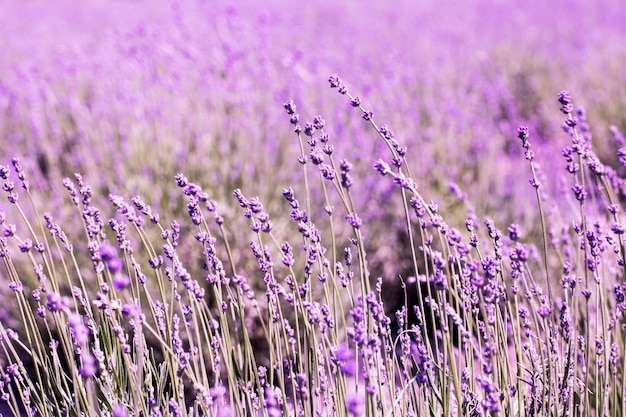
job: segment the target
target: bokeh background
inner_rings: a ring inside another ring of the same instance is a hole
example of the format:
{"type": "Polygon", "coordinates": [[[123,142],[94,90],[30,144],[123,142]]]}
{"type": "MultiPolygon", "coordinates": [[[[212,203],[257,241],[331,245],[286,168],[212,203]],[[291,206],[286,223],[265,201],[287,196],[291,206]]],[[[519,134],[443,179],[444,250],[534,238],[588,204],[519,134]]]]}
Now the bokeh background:
{"type": "MultiPolygon", "coordinates": [[[[94,189],[94,198],[105,214],[115,213],[108,201],[109,192],[129,198],[139,194],[166,222],[186,217],[185,203],[172,178],[180,171],[206,190],[226,219],[233,246],[246,248],[249,237],[231,192],[236,188],[260,197],[275,220],[277,235],[293,233],[281,189],[290,186],[302,191],[302,172],[296,160],[300,150],[281,103],[293,98],[303,123],[319,114],[324,118],[338,157],[354,163],[356,205],[367,227],[366,236],[373,275],[392,280],[410,269],[400,198],[390,180],[380,178],[372,168],[377,158],[390,159],[383,143],[344,98],[328,87],[327,77],[336,72],[380,124],[390,125],[402,145],[407,146],[411,169],[423,195],[439,204],[449,224],[461,229],[468,212],[493,218],[503,230],[512,222],[520,224],[528,240],[540,232],[534,190],[529,186],[530,172],[515,134],[519,125],[529,125],[531,141],[554,205],[569,204],[561,148],[569,142],[555,96],[562,89],[571,90],[576,106],[584,106],[594,149],[602,160],[624,175],[616,154],[621,134],[626,128],[626,7],[621,0],[577,1],[509,1],[487,0],[451,1],[239,1],[6,1],[0,3],[0,162],[19,156],[26,170],[39,212],[50,211],[71,236],[83,233],[60,181],[78,171],[94,189]]],[[[245,267],[248,253],[234,253],[245,267]]],[[[13,210],[7,201],[0,210],[13,210]]]]}

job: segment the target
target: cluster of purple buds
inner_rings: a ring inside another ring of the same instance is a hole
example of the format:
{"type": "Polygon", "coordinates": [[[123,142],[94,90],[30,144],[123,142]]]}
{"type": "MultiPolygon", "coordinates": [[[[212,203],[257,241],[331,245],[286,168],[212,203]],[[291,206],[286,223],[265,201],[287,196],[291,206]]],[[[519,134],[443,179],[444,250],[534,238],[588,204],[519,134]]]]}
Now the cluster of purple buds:
{"type": "Polygon", "coordinates": [[[49,291],[48,290],[47,295],[48,300],[46,306],[50,312],[58,312],[67,309],[69,306],[69,298],[62,296],[55,292],[49,291]]]}
{"type": "Polygon", "coordinates": [[[363,415],[365,402],[363,396],[358,394],[351,394],[346,397],[346,408],[349,414],[350,415],[356,417],[363,415]]]}
{"type": "Polygon", "coordinates": [[[523,126],[518,129],[518,137],[522,142],[522,146],[525,151],[525,157],[528,161],[532,161],[534,158],[534,153],[530,148],[530,142],[528,141],[529,135],[529,131],[528,127],[523,126]]]}
{"type": "Polygon", "coordinates": [[[343,160],[340,162],[341,176],[341,185],[345,188],[349,188],[352,186],[353,182],[352,178],[349,173],[352,169],[352,164],[350,164],[347,160],[343,160]]]}
{"type": "MultiPolygon", "coordinates": [[[[10,170],[9,166],[0,165],[0,178],[5,181],[2,187],[4,191],[8,193],[7,199],[11,203],[17,203],[18,199],[18,195],[15,191],[15,186],[14,182],[9,179],[10,170]]],[[[18,177],[22,183],[22,188],[28,190],[29,186],[27,181],[25,179],[21,164],[17,158],[13,158],[12,163],[15,170],[18,175],[18,177]]]]}
{"type": "Polygon", "coordinates": [[[571,174],[577,173],[580,167],[578,163],[574,160],[573,156],[574,152],[572,148],[570,147],[564,147],[562,151],[562,154],[565,159],[567,163],[566,167],[567,171],[571,174]]]}
{"type": "Polygon", "coordinates": [[[74,344],[79,347],[85,346],[89,341],[89,331],[87,327],[84,323],[81,315],[74,312],[72,312],[67,315],[67,321],[74,344]]]}
{"type": "MultiPolygon", "coordinates": [[[[250,227],[251,230],[256,233],[260,232],[268,233],[272,230],[273,224],[268,213],[265,211],[262,203],[258,197],[254,197],[247,199],[242,193],[240,189],[235,189],[232,194],[237,200],[240,206],[245,209],[244,216],[252,220],[250,227]]],[[[285,190],[283,190],[284,195],[285,190]]]]}
{"type": "Polygon", "coordinates": [[[341,94],[345,94],[348,92],[347,88],[343,83],[342,79],[335,74],[334,74],[330,76],[328,80],[331,88],[338,88],[338,92],[341,94]]]}
{"type": "Polygon", "coordinates": [[[111,416],[114,417],[129,417],[129,415],[124,405],[122,404],[116,404],[118,405],[113,406],[111,410],[111,416]]]}
{"type": "MultiPolygon", "coordinates": [[[[511,250],[509,254],[511,270],[511,275],[514,279],[518,279],[522,276],[524,263],[528,260],[529,255],[527,245],[521,243],[517,243],[513,249],[511,250]]],[[[517,293],[518,289],[519,289],[516,284],[513,284],[511,288],[513,293],[517,293]]]]}
{"type": "Polygon", "coordinates": [[[403,159],[406,155],[409,149],[405,146],[401,146],[399,142],[395,138],[395,132],[386,125],[382,125],[378,130],[380,134],[389,144],[395,151],[396,155],[392,159],[392,164],[397,167],[399,167],[402,165],[403,159]]]}
{"type": "Polygon", "coordinates": [[[154,213],[149,205],[148,205],[138,196],[134,196],[131,200],[136,209],[142,213],[150,218],[151,223],[157,224],[159,220],[159,216],[158,213],[154,213]]]}
{"type": "Polygon", "coordinates": [[[115,247],[107,240],[104,240],[100,245],[99,251],[100,259],[106,266],[110,271],[114,273],[119,271],[122,267],[123,263],[121,259],[117,256],[117,252],[115,247]]]}
{"type": "Polygon", "coordinates": [[[569,341],[571,333],[571,317],[568,305],[566,301],[562,301],[561,306],[559,311],[560,327],[561,330],[565,339],[565,340],[569,341]]]}
{"type": "Polygon", "coordinates": [[[269,417],[280,417],[283,415],[282,404],[282,396],[279,388],[270,386],[264,388],[264,405],[266,410],[269,417]]]}
{"type": "Polygon", "coordinates": [[[22,186],[22,188],[28,191],[29,187],[29,185],[28,181],[26,181],[24,172],[21,163],[18,158],[13,158],[12,160],[12,164],[16,173],[17,173],[18,177],[18,178],[21,182],[22,186]]]}
{"type": "Polygon", "coordinates": [[[125,274],[121,272],[123,265],[122,259],[118,257],[116,248],[107,240],[105,240],[100,245],[98,252],[92,255],[92,259],[95,261],[101,260],[102,264],[96,263],[96,269],[100,269],[99,265],[104,264],[113,275],[112,280],[113,287],[117,289],[122,289],[130,284],[130,278],[125,274]]]}
{"type": "Polygon", "coordinates": [[[509,238],[514,242],[518,240],[520,235],[519,226],[519,225],[514,223],[509,226],[507,230],[509,233],[509,238]]]}
{"type": "Polygon", "coordinates": [[[391,173],[391,170],[388,164],[381,159],[380,159],[375,163],[374,167],[377,172],[381,175],[384,176],[391,173]]]}
{"type": "Polygon", "coordinates": [[[78,206],[79,202],[78,193],[74,184],[71,179],[65,177],[62,181],[62,185],[65,187],[69,194],[71,198],[74,205],[78,206]]]}
{"type": "Polygon", "coordinates": [[[561,105],[560,111],[568,115],[573,112],[574,108],[573,107],[570,91],[563,90],[558,93],[558,100],[561,105]]]}
{"type": "Polygon", "coordinates": [[[488,376],[484,376],[482,377],[478,377],[477,379],[479,383],[485,392],[485,396],[481,404],[486,413],[489,414],[497,413],[501,409],[500,402],[503,396],[492,379],[488,376]]]}
{"type": "Polygon", "coordinates": [[[283,104],[283,105],[288,115],[290,115],[290,123],[295,126],[297,126],[299,121],[299,115],[296,111],[296,106],[293,101],[294,100],[290,100],[283,104]]]}
{"type": "Polygon", "coordinates": [[[332,363],[335,365],[340,372],[348,376],[354,376],[357,370],[356,366],[355,355],[354,353],[346,343],[340,343],[333,352],[334,354],[331,358],[332,363]]]}

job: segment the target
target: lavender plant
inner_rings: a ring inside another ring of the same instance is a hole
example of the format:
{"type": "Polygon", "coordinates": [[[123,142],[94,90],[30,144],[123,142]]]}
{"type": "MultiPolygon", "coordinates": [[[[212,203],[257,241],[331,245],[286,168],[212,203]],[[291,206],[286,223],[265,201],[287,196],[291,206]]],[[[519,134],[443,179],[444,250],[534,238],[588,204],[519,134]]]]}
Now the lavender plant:
{"type": "Polygon", "coordinates": [[[393,7],[319,1],[310,5],[210,2],[152,3],[91,2],[0,6],[0,37],[6,57],[0,66],[0,153],[7,158],[0,167],[5,203],[0,206],[0,415],[220,416],[241,415],[512,415],[624,415],[624,283],[623,202],[626,195],[624,135],[623,6],[616,0],[593,2],[523,2],[513,7],[484,0],[442,7],[440,2],[395,2],[393,7]],[[576,107],[565,90],[556,96],[564,119],[557,121],[553,90],[567,84],[588,106],[576,107]],[[330,68],[350,80],[351,88],[334,74],[328,81],[346,100],[320,90],[330,68]],[[295,104],[326,114],[301,117],[295,104]]]}
{"type": "Polygon", "coordinates": [[[567,169],[572,175],[571,206],[553,203],[542,182],[527,127],[521,127],[517,134],[530,168],[530,185],[537,195],[537,214],[543,233],[537,242],[525,242],[519,225],[511,224],[504,234],[489,216],[481,223],[470,206],[463,232],[449,223],[435,202],[425,198],[405,159],[408,152],[388,126],[378,125],[359,97],[351,94],[344,82],[335,74],[329,80],[387,145],[389,154],[375,162],[374,169],[399,190],[410,249],[411,275],[397,277],[405,294],[403,306],[395,311],[386,310],[381,278],[371,276],[366,246],[367,228],[360,217],[352,192],[355,182],[350,161],[336,157],[333,140],[321,115],[302,125],[293,100],[283,104],[297,137],[304,185],[301,197],[290,186],[281,191],[291,222],[291,240],[280,241],[273,222],[260,199],[235,188],[233,196],[249,226],[248,249],[231,246],[227,222],[207,193],[181,173],[173,180],[187,200],[187,218],[166,222],[138,195],[129,200],[112,193],[108,199],[118,214],[106,220],[92,202],[93,191],[80,174],[62,181],[84,231],[84,241],[76,247],[50,213],[27,217],[23,202],[39,213],[20,159],[0,168],[6,198],[17,219],[2,217],[1,255],[20,320],[17,330],[1,323],[2,365],[2,400],[14,415],[190,415],[447,415],[624,415],[622,326],[624,254],[623,231],[615,189],[623,181],[594,155],[583,109],[575,110],[568,91],[557,95],[572,144],[562,149],[567,169]],[[196,243],[185,258],[201,260],[203,275],[191,274],[179,254],[182,231],[192,234],[196,243]],[[232,253],[239,250],[256,264],[254,271],[240,268],[232,253]],[[417,291],[415,302],[407,297],[409,287],[417,291]],[[18,259],[25,258],[31,270],[25,269],[18,259]],[[253,282],[262,282],[263,291],[253,288],[253,282]]]}

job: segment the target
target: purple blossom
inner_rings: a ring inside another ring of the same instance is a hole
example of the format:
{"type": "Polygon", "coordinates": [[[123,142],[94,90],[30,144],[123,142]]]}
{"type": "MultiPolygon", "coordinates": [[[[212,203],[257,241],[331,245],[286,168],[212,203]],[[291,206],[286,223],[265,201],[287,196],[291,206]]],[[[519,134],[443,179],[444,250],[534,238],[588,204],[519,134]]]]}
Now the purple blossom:
{"type": "Polygon", "coordinates": [[[346,397],[346,408],[349,414],[356,417],[363,415],[364,411],[364,407],[365,401],[362,395],[356,394],[351,394],[346,397]]]}
{"type": "Polygon", "coordinates": [[[184,188],[188,183],[188,179],[181,173],[175,175],[175,182],[178,187],[184,188]]]}
{"type": "Polygon", "coordinates": [[[111,416],[114,417],[129,417],[128,411],[127,411],[126,407],[122,404],[117,404],[111,408],[111,416]]]}
{"type": "Polygon", "coordinates": [[[312,149],[309,154],[309,157],[314,165],[318,165],[322,164],[324,160],[324,156],[322,152],[318,149],[312,149]]]}
{"type": "Polygon", "coordinates": [[[362,220],[354,213],[350,214],[349,214],[345,217],[348,222],[352,227],[356,228],[360,228],[362,225],[362,220]]]}
{"type": "Polygon", "coordinates": [[[296,113],[296,106],[293,100],[289,100],[283,104],[284,109],[286,110],[287,114],[292,115],[296,113]]]}
{"type": "Polygon", "coordinates": [[[307,136],[311,137],[313,136],[315,132],[315,128],[313,124],[309,122],[306,122],[303,129],[303,133],[307,136]]]}
{"type": "Polygon", "coordinates": [[[283,415],[282,406],[282,399],[280,391],[277,387],[270,386],[264,389],[264,405],[269,417],[279,417],[283,415]]]}
{"type": "Polygon", "coordinates": [[[361,105],[361,101],[360,97],[356,96],[350,100],[350,105],[353,107],[358,107],[361,105]]]}
{"type": "MultiPolygon", "coordinates": [[[[336,88],[342,86],[342,80],[335,74],[334,74],[330,76],[328,80],[331,88],[336,88]]],[[[7,170],[8,172],[8,168],[7,166],[7,170]]]]}
{"type": "Polygon", "coordinates": [[[570,92],[566,90],[561,90],[557,95],[558,100],[560,104],[564,105],[568,104],[572,101],[570,92]]]}
{"type": "Polygon", "coordinates": [[[578,184],[574,184],[576,185],[572,186],[572,190],[577,200],[582,202],[586,199],[587,195],[587,193],[582,185],[578,184]]]}
{"type": "Polygon", "coordinates": [[[16,225],[14,224],[4,224],[4,228],[3,235],[5,237],[11,237],[15,235],[16,231],[16,225]]]}
{"type": "Polygon", "coordinates": [[[614,223],[611,227],[612,232],[618,235],[620,235],[624,234],[626,230],[624,226],[622,224],[618,223],[614,223]]]}
{"type": "Polygon", "coordinates": [[[519,233],[520,235],[519,228],[520,228],[519,225],[515,224],[511,224],[508,229],[509,234],[509,238],[513,241],[515,241],[519,239],[519,233]]]}
{"type": "Polygon", "coordinates": [[[80,375],[85,378],[89,378],[95,376],[98,370],[94,356],[92,354],[83,351],[80,356],[81,364],[79,371],[80,375]]]}
{"type": "Polygon", "coordinates": [[[60,296],[57,292],[48,291],[47,296],[48,300],[46,305],[49,311],[53,312],[57,312],[69,307],[69,298],[60,296]]]}
{"type": "Polygon", "coordinates": [[[68,314],[67,318],[67,322],[75,345],[79,346],[83,346],[87,344],[89,340],[89,331],[83,322],[82,316],[77,313],[73,312],[68,314]]]}
{"type": "Polygon", "coordinates": [[[19,195],[16,193],[12,193],[8,195],[7,198],[10,203],[15,204],[17,203],[19,199],[19,195]]]}
{"type": "Polygon", "coordinates": [[[9,166],[5,165],[0,165],[0,178],[6,180],[8,179],[10,173],[10,169],[9,166]]]}
{"type": "Polygon", "coordinates": [[[325,120],[319,115],[313,118],[313,125],[315,129],[320,130],[324,128],[325,124],[325,120]]]}
{"type": "Polygon", "coordinates": [[[148,260],[150,266],[154,269],[158,269],[163,265],[164,261],[162,256],[160,255],[156,255],[158,256],[153,257],[148,260]]]}
{"type": "Polygon", "coordinates": [[[377,172],[379,172],[380,175],[384,176],[392,172],[388,164],[386,163],[381,159],[379,159],[375,164],[374,168],[375,168],[377,172]]]}
{"type": "Polygon", "coordinates": [[[346,343],[340,343],[334,351],[334,357],[332,357],[332,361],[339,370],[342,373],[349,376],[354,376],[357,370],[355,360],[355,354],[349,347],[346,343]]]}
{"type": "Polygon", "coordinates": [[[130,279],[126,274],[118,273],[113,276],[112,280],[112,284],[115,289],[122,289],[126,287],[130,284],[130,279]]]}
{"type": "Polygon", "coordinates": [[[537,313],[540,316],[545,318],[551,314],[551,307],[545,303],[543,304],[537,308],[537,313]]]}

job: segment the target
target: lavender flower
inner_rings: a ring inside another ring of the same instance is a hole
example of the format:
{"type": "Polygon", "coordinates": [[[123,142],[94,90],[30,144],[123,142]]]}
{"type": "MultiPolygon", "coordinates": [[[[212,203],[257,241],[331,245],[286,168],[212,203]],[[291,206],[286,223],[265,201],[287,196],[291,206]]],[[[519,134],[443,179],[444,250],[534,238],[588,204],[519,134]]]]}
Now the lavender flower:
{"type": "Polygon", "coordinates": [[[98,370],[95,359],[93,355],[87,352],[83,351],[80,356],[81,364],[79,371],[80,375],[84,378],[90,378],[95,376],[98,370]]]}
{"type": "Polygon", "coordinates": [[[572,103],[570,92],[565,90],[563,90],[559,92],[557,97],[559,102],[562,106],[560,110],[564,113],[567,114],[572,113],[574,109],[572,103]]]}
{"type": "Polygon", "coordinates": [[[356,372],[355,354],[349,347],[347,344],[343,343],[337,346],[334,352],[334,356],[331,360],[339,370],[340,372],[349,376],[354,376],[356,372]]]}
{"type": "Polygon", "coordinates": [[[69,298],[60,296],[58,293],[52,292],[48,292],[47,295],[48,300],[46,305],[49,311],[53,312],[57,312],[65,309],[69,307],[69,298]]]}
{"type": "Polygon", "coordinates": [[[121,404],[116,404],[111,410],[111,416],[114,417],[129,417],[128,411],[127,410],[125,406],[121,404]]]}
{"type": "Polygon", "coordinates": [[[356,417],[363,415],[364,409],[363,410],[364,404],[364,399],[361,395],[357,394],[352,394],[346,397],[346,408],[349,414],[356,417]]]}
{"type": "Polygon", "coordinates": [[[264,391],[264,395],[265,397],[264,401],[264,405],[269,417],[279,417],[283,415],[281,403],[282,403],[280,391],[277,387],[266,387],[264,391]]]}

